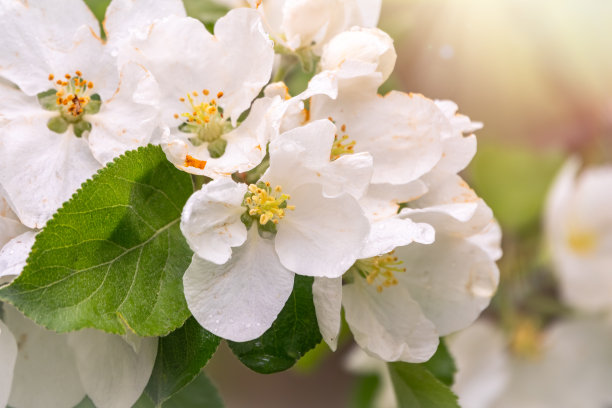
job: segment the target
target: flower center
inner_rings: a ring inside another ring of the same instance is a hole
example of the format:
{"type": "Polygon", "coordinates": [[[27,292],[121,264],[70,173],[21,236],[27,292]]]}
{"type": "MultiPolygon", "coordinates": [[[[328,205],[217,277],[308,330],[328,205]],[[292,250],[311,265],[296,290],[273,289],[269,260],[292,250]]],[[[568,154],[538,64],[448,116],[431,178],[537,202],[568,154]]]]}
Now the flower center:
{"type": "Polygon", "coordinates": [[[186,95],[186,98],[181,97],[180,101],[185,103],[189,109],[185,112],[173,115],[176,119],[183,118],[185,121],[179,126],[179,130],[193,135],[190,139],[192,143],[196,146],[207,143],[209,152],[214,159],[223,156],[227,142],[220,136],[232,130],[231,123],[224,117],[222,108],[217,105],[217,99],[223,98],[223,92],[218,92],[215,97],[209,97],[211,91],[204,89],[201,94],[195,91],[186,95]]]}
{"type": "Polygon", "coordinates": [[[580,255],[587,255],[593,252],[597,245],[597,235],[593,232],[571,229],[567,237],[567,242],[570,248],[576,253],[580,255]]]}
{"type": "Polygon", "coordinates": [[[39,102],[44,109],[52,111],[58,111],[60,115],[50,119],[47,124],[48,128],[53,131],[59,133],[64,133],[71,124],[76,136],[81,137],[84,132],[91,130],[91,124],[83,120],[84,114],[94,114],[99,112],[102,103],[99,95],[92,92],[94,86],[93,82],[84,79],[81,72],[77,70],[74,75],[69,74],[65,74],[63,78],[55,80],[55,76],[51,73],[47,78],[54,84],[52,88],[37,95],[39,102]]]}
{"type": "Polygon", "coordinates": [[[272,189],[269,183],[260,182],[256,185],[251,183],[246,194],[243,205],[247,208],[247,212],[249,216],[257,219],[261,226],[265,226],[270,222],[274,225],[278,224],[279,220],[285,217],[285,210],[294,210],[295,206],[286,204],[291,197],[287,194],[282,193],[282,189],[279,185],[272,189]]]}
{"type": "Polygon", "coordinates": [[[342,137],[336,134],[334,138],[334,142],[332,146],[330,157],[332,161],[337,159],[343,155],[350,154],[354,154],[354,147],[356,143],[354,140],[350,140],[349,134],[346,134],[346,126],[344,123],[341,127],[342,137]]]}
{"type": "Polygon", "coordinates": [[[529,360],[536,360],[542,355],[542,336],[538,326],[532,319],[523,318],[518,324],[515,329],[510,342],[510,350],[517,356],[529,360]]]}
{"type": "Polygon", "coordinates": [[[397,278],[395,277],[395,273],[402,273],[406,271],[406,267],[402,267],[403,263],[394,254],[394,250],[386,254],[356,261],[355,266],[359,274],[364,278],[365,278],[368,284],[375,285],[378,292],[382,292],[385,287],[393,286],[398,284],[397,278]]]}

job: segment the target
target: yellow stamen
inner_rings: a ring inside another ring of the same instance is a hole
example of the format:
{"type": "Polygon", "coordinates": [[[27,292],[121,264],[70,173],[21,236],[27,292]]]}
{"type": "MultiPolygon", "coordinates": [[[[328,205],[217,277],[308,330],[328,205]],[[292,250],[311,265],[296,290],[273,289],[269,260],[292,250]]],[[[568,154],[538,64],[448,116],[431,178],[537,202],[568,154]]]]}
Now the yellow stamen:
{"type": "Polygon", "coordinates": [[[358,260],[355,265],[357,269],[366,280],[367,284],[376,284],[376,288],[378,292],[382,292],[384,288],[399,284],[394,274],[396,273],[402,273],[406,271],[406,268],[402,267],[403,262],[399,260],[394,254],[394,250],[389,253],[371,258],[358,260]]]}
{"type": "Polygon", "coordinates": [[[291,195],[283,194],[281,186],[276,186],[273,190],[267,182],[265,188],[261,188],[254,184],[249,185],[248,189],[250,196],[245,197],[245,203],[248,209],[248,214],[252,216],[259,216],[259,224],[264,225],[271,221],[276,225],[285,215],[285,210],[294,210],[295,206],[286,204],[291,195]]]}
{"type": "MultiPolygon", "coordinates": [[[[354,154],[354,147],[357,143],[353,140],[351,141],[349,135],[345,134],[340,137],[336,134],[334,138],[334,144],[333,142],[330,158],[332,161],[337,159],[343,155],[350,154],[354,154]]],[[[346,130],[346,125],[342,125],[340,130],[344,133],[346,130]]]]}

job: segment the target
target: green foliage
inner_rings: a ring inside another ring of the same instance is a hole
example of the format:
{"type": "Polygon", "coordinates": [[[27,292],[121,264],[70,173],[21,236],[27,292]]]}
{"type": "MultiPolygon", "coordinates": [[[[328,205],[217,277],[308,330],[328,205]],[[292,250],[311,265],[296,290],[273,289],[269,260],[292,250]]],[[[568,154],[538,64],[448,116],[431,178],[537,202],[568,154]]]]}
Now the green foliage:
{"type": "Polygon", "coordinates": [[[459,408],[456,395],[443,383],[436,378],[424,365],[395,362],[388,365],[396,396],[399,408],[459,408]]]}
{"type": "Polygon", "coordinates": [[[354,392],[349,406],[352,408],[376,408],[374,405],[377,392],[381,385],[380,377],[374,374],[368,375],[360,376],[357,381],[354,388],[354,392]]]}
{"type": "Polygon", "coordinates": [[[104,40],[106,37],[102,23],[104,19],[107,8],[111,1],[112,0],[84,0],[88,7],[89,7],[100,24],[100,31],[104,40]]]}
{"type": "Polygon", "coordinates": [[[260,338],[242,343],[228,342],[231,349],[241,362],[254,371],[265,374],[282,371],[291,367],[308,351],[317,345],[322,339],[319,330],[312,297],[312,288],[313,278],[297,275],[296,274],[293,291],[275,322],[260,338]]]}
{"type": "Polygon", "coordinates": [[[166,158],[160,147],[151,146],[128,152],[110,164],[91,179],[59,210],[38,235],[22,274],[10,285],[0,290],[0,298],[13,304],[27,316],[45,327],[60,332],[64,332],[91,327],[118,334],[126,333],[126,325],[139,335],[148,336],[164,335],[181,326],[189,316],[183,293],[182,277],[191,260],[192,254],[179,228],[181,211],[193,188],[190,176],[176,169],[166,158]]]}
{"type": "Polygon", "coordinates": [[[439,380],[447,386],[452,386],[454,382],[454,376],[457,370],[453,358],[449,352],[444,340],[441,337],[438,349],[431,359],[424,363],[421,364],[426,368],[439,380]]]}
{"type": "Polygon", "coordinates": [[[132,408],[219,408],[223,408],[224,404],[216,388],[204,373],[202,372],[197,378],[168,400],[156,406],[147,395],[145,392],[141,397],[132,408]]]}
{"type": "Polygon", "coordinates": [[[228,12],[228,8],[211,0],[184,0],[183,2],[188,16],[195,18],[203,22],[207,29],[212,33],[214,25],[217,20],[228,12]]]}
{"type": "Polygon", "coordinates": [[[158,348],[157,356],[152,374],[146,389],[148,396],[157,404],[161,404],[188,384],[197,376],[215,352],[220,342],[219,338],[203,328],[191,316],[184,325],[167,336],[160,338],[158,348]]]}
{"type": "Polygon", "coordinates": [[[539,225],[539,220],[546,194],[555,175],[563,161],[563,155],[557,152],[539,153],[521,149],[498,146],[479,146],[479,150],[470,167],[474,189],[491,207],[503,227],[515,232],[524,233],[539,225]]]}

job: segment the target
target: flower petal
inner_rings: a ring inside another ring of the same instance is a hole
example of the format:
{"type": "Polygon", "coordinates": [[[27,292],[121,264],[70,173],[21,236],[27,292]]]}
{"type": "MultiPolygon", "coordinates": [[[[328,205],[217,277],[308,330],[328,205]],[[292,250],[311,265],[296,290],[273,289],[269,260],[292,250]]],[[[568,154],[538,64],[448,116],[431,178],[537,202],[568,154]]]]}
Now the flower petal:
{"type": "Polygon", "coordinates": [[[395,254],[403,263],[407,271],[396,275],[400,285],[405,286],[414,300],[418,302],[425,316],[434,323],[440,335],[445,335],[466,327],[474,321],[489,303],[499,283],[499,271],[495,263],[484,250],[464,239],[437,233],[435,242],[429,245],[414,244],[396,248],[395,254]]]}
{"type": "Polygon", "coordinates": [[[12,388],[8,405],[19,408],[36,408],[45,406],[49,407],[68,408],[73,407],[81,401],[85,395],[79,377],[74,354],[67,341],[67,334],[58,334],[40,327],[25,317],[16,309],[5,303],[3,307],[4,321],[17,340],[19,350],[15,367],[12,388]]]}
{"type": "Polygon", "coordinates": [[[246,209],[241,205],[248,187],[244,184],[239,184],[230,179],[217,179],[203,186],[201,190],[194,193],[185,204],[181,218],[181,230],[191,248],[197,256],[217,264],[223,264],[231,258],[232,248],[242,245],[247,237],[247,230],[240,218],[246,209]]]}
{"type": "Polygon", "coordinates": [[[411,220],[397,217],[392,217],[372,223],[369,236],[360,258],[368,258],[385,254],[400,246],[405,246],[413,242],[417,242],[423,244],[430,244],[434,242],[435,238],[435,230],[429,224],[423,223],[415,223],[411,220]]]}
{"type": "Polygon", "coordinates": [[[88,116],[87,120],[93,125],[89,137],[89,144],[93,155],[101,164],[105,164],[126,151],[135,149],[148,144],[155,128],[158,124],[158,114],[157,105],[159,97],[157,84],[150,73],[137,64],[130,63],[122,68],[119,86],[113,97],[103,102],[101,109],[97,114],[88,116]]]}
{"type": "Polygon", "coordinates": [[[186,16],[184,5],[180,0],[166,0],[162,1],[148,0],[113,0],[108,6],[103,24],[105,32],[107,36],[107,47],[114,51],[124,45],[129,39],[131,35],[138,35],[143,36],[153,23],[168,16],[173,15],[181,17],[186,16]]]}
{"type": "Polygon", "coordinates": [[[311,115],[313,119],[332,117],[337,125],[346,125],[346,134],[356,142],[354,149],[357,152],[368,151],[374,159],[374,173],[372,177],[372,183],[381,183],[402,184],[411,182],[430,171],[438,162],[442,155],[442,144],[439,135],[450,131],[450,124],[434,102],[420,95],[391,92],[382,98],[372,92],[357,98],[352,92],[340,93],[336,100],[332,100],[325,96],[313,97],[311,101],[311,115]]]}
{"type": "Polygon", "coordinates": [[[144,338],[131,334],[133,345],[127,342],[120,336],[91,329],[87,329],[68,334],[68,343],[74,351],[80,379],[87,394],[98,408],[114,408],[131,407],[138,399],[144,390],[152,371],[157,353],[158,338],[144,338]]]}
{"type": "Polygon", "coordinates": [[[36,238],[37,232],[33,231],[27,231],[22,234],[14,238],[6,244],[0,249],[0,284],[6,283],[12,281],[12,279],[20,274],[25,266],[27,258],[30,252],[36,238]]]}
{"type": "Polygon", "coordinates": [[[99,169],[100,165],[91,154],[86,140],[75,137],[71,131],[60,134],[50,131],[44,122],[33,120],[33,122],[21,121],[13,121],[1,129],[0,146],[0,181],[6,192],[8,201],[12,203],[14,211],[25,225],[31,228],[42,228],[64,201],[68,200],[81,184],[99,169]]]}
{"type": "Polygon", "coordinates": [[[254,339],[262,335],[272,324],[284,306],[293,289],[294,274],[281,265],[274,250],[273,242],[259,236],[256,228],[251,228],[248,238],[244,245],[235,249],[229,261],[222,265],[217,265],[195,256],[183,279],[187,304],[194,317],[204,328],[225,339],[241,342],[254,339]]]}
{"type": "Polygon", "coordinates": [[[301,275],[335,278],[341,276],[358,258],[369,232],[369,224],[360,207],[353,197],[346,194],[330,198],[323,195],[322,186],[314,184],[305,184],[289,192],[291,196],[289,203],[295,206],[295,210],[287,211],[285,217],[279,223],[275,243],[276,251],[282,264],[290,270],[301,275]]]}
{"type": "Polygon", "coordinates": [[[329,278],[316,277],[312,286],[313,298],[319,329],[324,340],[328,345],[332,351],[336,351],[341,324],[342,290],[342,278],[329,279],[329,278]]]}
{"type": "Polygon", "coordinates": [[[346,320],[358,345],[370,354],[386,361],[403,361],[416,363],[427,361],[436,351],[438,344],[438,334],[433,324],[425,316],[408,291],[400,285],[385,288],[382,292],[378,292],[374,285],[369,285],[358,275],[354,282],[343,286],[343,294],[342,303],[344,307],[346,320]]]}
{"type": "MultiPolygon", "coordinates": [[[[66,72],[55,72],[53,68],[58,68],[57,63],[66,52],[88,49],[88,44],[80,44],[74,40],[88,40],[83,36],[75,38],[76,31],[90,32],[89,38],[93,39],[97,37],[101,46],[98,22],[84,2],[79,0],[67,0],[59,3],[42,0],[32,0],[27,2],[13,1],[3,1],[0,5],[0,60],[0,74],[18,85],[27,95],[34,95],[49,88],[47,78],[50,73],[62,75],[66,72]]],[[[74,67],[69,72],[80,68],[74,67]]]]}

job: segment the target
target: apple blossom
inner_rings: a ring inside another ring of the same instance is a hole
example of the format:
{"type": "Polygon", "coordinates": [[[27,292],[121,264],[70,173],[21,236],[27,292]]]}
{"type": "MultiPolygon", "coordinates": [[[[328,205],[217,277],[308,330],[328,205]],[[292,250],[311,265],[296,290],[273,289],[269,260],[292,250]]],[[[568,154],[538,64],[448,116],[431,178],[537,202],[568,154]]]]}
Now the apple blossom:
{"type": "Polygon", "coordinates": [[[369,155],[359,155],[348,161],[330,162],[335,128],[329,121],[323,120],[286,132],[270,143],[270,166],[259,182],[249,186],[238,184],[231,180],[219,179],[206,185],[189,199],[183,212],[181,228],[195,253],[193,261],[184,276],[185,295],[192,314],[205,328],[222,337],[237,341],[243,341],[258,337],[270,326],[282,308],[293,287],[293,274],[334,278],[341,276],[354,262],[360,253],[368,231],[368,224],[357,201],[341,187],[351,176],[362,182],[352,180],[347,189],[355,191],[363,190],[369,179],[371,162],[369,155]]]}

